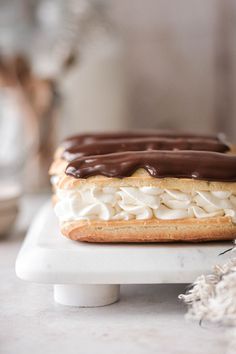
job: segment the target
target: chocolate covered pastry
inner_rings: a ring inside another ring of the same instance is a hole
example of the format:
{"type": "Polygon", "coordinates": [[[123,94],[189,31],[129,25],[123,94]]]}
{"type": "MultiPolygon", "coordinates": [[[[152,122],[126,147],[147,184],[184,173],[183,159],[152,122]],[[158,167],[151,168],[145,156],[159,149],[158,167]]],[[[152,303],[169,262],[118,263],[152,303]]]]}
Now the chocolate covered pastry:
{"type": "Polygon", "coordinates": [[[231,239],[236,235],[236,157],[233,153],[233,147],[225,142],[221,136],[207,136],[159,131],[147,132],[135,132],[82,135],[65,140],[57,151],[50,171],[55,190],[54,205],[55,211],[60,223],[61,232],[66,236],[74,240],[93,242],[156,242],[179,241],[201,241],[231,239]]]}

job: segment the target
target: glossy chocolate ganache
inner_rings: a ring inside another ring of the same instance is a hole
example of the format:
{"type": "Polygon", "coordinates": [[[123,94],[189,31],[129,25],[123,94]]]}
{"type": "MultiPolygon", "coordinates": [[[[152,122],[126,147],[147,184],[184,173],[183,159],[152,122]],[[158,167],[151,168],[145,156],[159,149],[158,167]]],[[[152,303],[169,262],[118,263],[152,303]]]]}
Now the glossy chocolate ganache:
{"type": "Polygon", "coordinates": [[[221,136],[215,135],[208,135],[208,136],[184,133],[180,133],[165,131],[145,131],[140,133],[134,132],[121,133],[91,134],[93,135],[86,134],[74,137],[68,139],[64,146],[63,158],[69,162],[65,172],[69,175],[75,178],[87,178],[91,176],[100,175],[108,177],[113,177],[122,178],[130,176],[137,170],[141,168],[146,170],[150,176],[158,178],[170,177],[199,179],[213,181],[217,181],[232,182],[236,181],[236,155],[226,154],[229,150],[229,146],[224,141],[221,136]]]}
{"type": "Polygon", "coordinates": [[[187,178],[191,178],[203,180],[232,182],[236,181],[236,156],[214,152],[196,151],[137,151],[133,152],[121,152],[104,155],[96,155],[77,159],[69,163],[66,169],[66,174],[78,178],[86,178],[91,176],[100,175],[108,177],[114,177],[121,178],[131,176],[137,169],[142,168],[146,170],[152,177],[161,178],[168,177],[187,178]]]}
{"type": "Polygon", "coordinates": [[[178,138],[148,137],[143,137],[141,138],[118,139],[114,140],[96,141],[94,143],[82,144],[67,148],[63,151],[62,156],[66,161],[71,161],[78,158],[85,156],[98,155],[102,155],[116,152],[139,151],[166,150],[193,150],[204,151],[225,152],[229,151],[229,146],[221,141],[208,138],[178,138]]]}
{"type": "Polygon", "coordinates": [[[65,149],[70,148],[77,145],[93,143],[97,141],[113,140],[131,138],[154,137],[170,138],[174,139],[185,138],[194,138],[207,139],[224,142],[224,135],[220,134],[216,135],[212,134],[213,135],[207,134],[209,135],[196,134],[185,132],[177,132],[169,130],[134,130],[130,131],[116,132],[98,133],[94,133],[80,134],[68,137],[61,144],[65,149]]]}

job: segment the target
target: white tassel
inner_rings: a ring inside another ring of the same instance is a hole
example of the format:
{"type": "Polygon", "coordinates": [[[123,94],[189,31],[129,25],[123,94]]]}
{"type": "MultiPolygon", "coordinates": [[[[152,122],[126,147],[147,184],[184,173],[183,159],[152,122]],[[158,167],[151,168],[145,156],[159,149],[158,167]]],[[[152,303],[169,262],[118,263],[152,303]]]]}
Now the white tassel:
{"type": "MultiPolygon", "coordinates": [[[[222,266],[216,265],[213,269],[213,273],[209,275],[203,275],[199,276],[188,291],[184,294],[179,295],[179,299],[183,300],[189,307],[186,317],[188,318],[195,319],[200,321],[205,320],[213,322],[216,322],[228,325],[236,325],[236,258],[234,257],[222,266]]],[[[230,252],[231,254],[236,251],[236,246],[230,252]]]]}

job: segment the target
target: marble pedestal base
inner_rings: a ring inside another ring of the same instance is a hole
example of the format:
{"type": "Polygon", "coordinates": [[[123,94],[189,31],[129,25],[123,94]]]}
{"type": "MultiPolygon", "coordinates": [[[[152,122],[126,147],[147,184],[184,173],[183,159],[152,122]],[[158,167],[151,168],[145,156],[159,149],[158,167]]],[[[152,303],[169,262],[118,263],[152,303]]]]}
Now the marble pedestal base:
{"type": "Polygon", "coordinates": [[[193,282],[199,275],[209,273],[215,264],[222,264],[227,259],[227,255],[217,256],[222,252],[231,247],[231,242],[192,243],[144,244],[92,244],[72,241],[61,235],[58,227],[58,223],[51,206],[48,202],[39,212],[31,226],[16,261],[16,274],[23,280],[41,283],[48,283],[54,285],[54,301],[65,305],[87,307],[103,306],[116,302],[119,297],[119,285],[113,284],[142,284],[187,283],[193,282]]]}

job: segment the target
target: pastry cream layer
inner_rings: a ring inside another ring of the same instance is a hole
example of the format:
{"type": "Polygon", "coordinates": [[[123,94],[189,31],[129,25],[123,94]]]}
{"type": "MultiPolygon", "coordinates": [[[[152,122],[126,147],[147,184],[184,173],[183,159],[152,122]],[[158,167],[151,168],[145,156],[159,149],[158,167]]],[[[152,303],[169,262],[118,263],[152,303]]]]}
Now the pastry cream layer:
{"type": "Polygon", "coordinates": [[[116,220],[146,220],[151,219],[170,220],[192,218],[207,218],[221,216],[230,216],[236,224],[236,195],[229,191],[199,191],[185,192],[175,189],[166,189],[152,186],[134,187],[110,187],[87,185],[83,184],[73,189],[57,189],[56,193],[57,197],[57,201],[55,205],[55,212],[61,222],[85,220],[99,220],[103,221],[116,220]]]}

